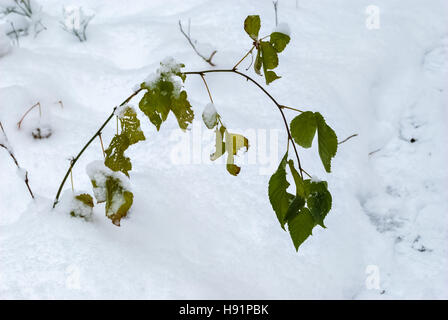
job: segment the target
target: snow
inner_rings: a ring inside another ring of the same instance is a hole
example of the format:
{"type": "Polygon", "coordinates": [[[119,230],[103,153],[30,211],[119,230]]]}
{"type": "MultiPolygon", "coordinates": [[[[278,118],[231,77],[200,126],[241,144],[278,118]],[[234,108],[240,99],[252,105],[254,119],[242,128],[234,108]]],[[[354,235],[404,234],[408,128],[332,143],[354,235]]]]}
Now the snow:
{"type": "Polygon", "coordinates": [[[93,190],[95,197],[98,203],[106,201],[106,181],[108,177],[112,177],[118,180],[121,186],[125,189],[130,191],[131,187],[127,177],[120,172],[115,172],[110,169],[104,165],[104,162],[100,160],[97,160],[90,163],[86,166],[86,172],[89,177],[91,181],[95,181],[96,186],[93,190]]]}
{"type": "MultiPolygon", "coordinates": [[[[117,228],[105,215],[104,204],[95,204],[90,222],[72,217],[59,205],[52,211],[53,198],[73,156],[77,154],[119,103],[131,94],[134,86],[162,66],[158,63],[168,56],[186,65],[184,70],[195,71],[213,68],[197,56],[178,29],[178,21],[194,17],[194,37],[219,51],[213,60],[217,68],[231,68],[252,45],[243,29],[244,18],[250,14],[261,14],[261,36],[275,25],[272,1],[218,1],[204,0],[180,1],[133,1],[133,5],[117,0],[79,1],[79,6],[92,6],[95,16],[88,28],[88,40],[82,43],[61,30],[62,4],[55,0],[40,0],[44,31],[21,38],[9,53],[0,57],[0,118],[20,165],[27,169],[36,201],[32,201],[23,180],[17,178],[16,168],[6,151],[0,147],[0,299],[152,298],[161,299],[299,299],[448,299],[448,223],[447,117],[448,43],[447,0],[376,0],[381,19],[378,29],[367,28],[365,8],[373,3],[362,0],[319,0],[279,1],[279,23],[288,23],[293,37],[279,57],[278,75],[283,77],[268,86],[249,68],[250,57],[238,67],[256,79],[283,105],[320,112],[341,140],[356,132],[358,136],[340,145],[329,175],[321,165],[315,144],[310,150],[298,149],[304,170],[328,182],[334,204],[325,221],[326,229],[317,227],[296,254],[289,235],[280,228],[267,196],[268,181],[287,145],[282,119],[276,107],[257,87],[233,74],[206,74],[206,79],[216,104],[230,131],[248,136],[250,145],[238,177],[229,176],[223,163],[207,161],[214,148],[214,133],[203,126],[200,109],[210,101],[199,75],[188,75],[184,86],[197,117],[191,130],[178,139],[171,139],[179,130],[175,117],[170,115],[159,132],[138,109],[138,114],[146,139],[126,150],[134,165],[129,180],[135,197],[132,211],[117,228]],[[176,164],[170,156],[181,140],[187,149],[190,161],[176,164]],[[33,139],[31,132],[45,120],[54,133],[47,139],[33,139]],[[43,120],[36,109],[29,113],[20,131],[16,125],[23,113],[40,100],[43,120]],[[279,159],[266,173],[260,173],[262,151],[267,159],[279,159]]],[[[92,194],[91,181],[85,173],[88,163],[103,157],[99,139],[94,140],[73,169],[74,187],[92,194]]],[[[101,132],[106,146],[116,132],[114,120],[101,132]]],[[[97,173],[105,169],[101,159],[87,171],[97,173]]],[[[284,110],[289,122],[296,114],[291,110],[284,110]]],[[[69,196],[72,192],[69,180],[64,188],[69,196]]],[[[138,104],[141,93],[129,103],[138,104]]]]}
{"type": "Polygon", "coordinates": [[[23,181],[25,181],[27,177],[27,171],[24,169],[19,167],[19,168],[16,169],[17,176],[23,181]]]}
{"type": "Polygon", "coordinates": [[[9,38],[6,34],[6,24],[4,23],[0,23],[0,57],[4,56],[5,55],[11,51],[12,45],[11,47],[11,42],[9,38]]]}
{"type": "Polygon", "coordinates": [[[73,191],[68,189],[63,192],[58,205],[56,210],[55,208],[56,214],[62,214],[71,216],[84,218],[88,220],[92,218],[93,211],[91,207],[79,200],[75,197],[84,194],[90,194],[86,191],[73,191]]]}
{"type": "Polygon", "coordinates": [[[208,129],[213,129],[215,126],[217,122],[217,119],[218,115],[215,107],[213,103],[208,103],[204,108],[202,115],[202,118],[204,122],[208,129]]]}
{"type": "Polygon", "coordinates": [[[160,63],[160,67],[154,72],[147,76],[144,82],[146,87],[153,88],[160,79],[163,79],[170,82],[174,85],[173,94],[176,97],[178,97],[180,93],[182,85],[180,78],[174,75],[181,72],[182,64],[178,63],[174,58],[170,57],[165,57],[160,63]]]}
{"type": "Polygon", "coordinates": [[[114,113],[119,119],[121,119],[125,116],[125,112],[129,109],[132,109],[135,113],[135,108],[132,106],[128,104],[123,104],[125,105],[119,106],[117,107],[114,113]]]}
{"type": "Polygon", "coordinates": [[[282,33],[291,37],[291,33],[290,29],[289,24],[282,22],[283,23],[279,23],[274,29],[273,32],[277,32],[282,33]]]}

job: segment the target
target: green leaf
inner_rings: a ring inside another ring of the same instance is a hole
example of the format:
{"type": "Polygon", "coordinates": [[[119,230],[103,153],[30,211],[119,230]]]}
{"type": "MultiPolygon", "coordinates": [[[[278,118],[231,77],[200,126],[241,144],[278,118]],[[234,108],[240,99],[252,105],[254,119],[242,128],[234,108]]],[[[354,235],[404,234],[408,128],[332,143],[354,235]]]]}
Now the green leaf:
{"type": "Polygon", "coordinates": [[[331,209],[332,205],[332,197],[330,193],[327,188],[327,183],[324,181],[316,182],[312,182],[309,180],[305,180],[305,188],[307,195],[307,205],[315,222],[324,228],[326,228],[324,224],[324,219],[328,213],[331,209]]]}
{"type": "Polygon", "coordinates": [[[254,40],[257,40],[261,24],[259,15],[248,15],[244,22],[244,29],[249,36],[254,40]]]}
{"type": "Polygon", "coordinates": [[[285,223],[296,216],[299,212],[305,205],[305,198],[304,198],[300,196],[295,196],[289,206],[285,217],[284,223],[285,223]]]}
{"type": "Polygon", "coordinates": [[[312,233],[312,229],[314,228],[315,224],[310,212],[307,208],[302,208],[298,214],[294,217],[288,221],[288,229],[296,251],[297,251],[300,246],[312,233]]]}
{"type": "Polygon", "coordinates": [[[275,80],[281,78],[281,77],[277,75],[274,71],[265,71],[264,73],[266,81],[266,84],[269,84],[275,80]]]}
{"type": "Polygon", "coordinates": [[[129,139],[127,135],[123,133],[119,135],[115,135],[111,142],[109,146],[105,151],[106,157],[104,162],[107,167],[114,171],[122,171],[125,175],[129,177],[128,171],[132,170],[132,165],[130,159],[124,155],[125,150],[129,147],[129,139]]]}
{"type": "Polygon", "coordinates": [[[295,142],[301,146],[305,148],[310,148],[316,132],[317,127],[315,115],[313,112],[308,111],[302,113],[294,118],[291,122],[290,125],[291,134],[295,142]]]}
{"type": "Polygon", "coordinates": [[[70,214],[73,217],[79,217],[83,218],[87,220],[91,217],[93,212],[92,209],[94,206],[93,202],[93,198],[89,194],[85,193],[81,193],[74,196],[74,200],[72,203],[70,214]]]}
{"type": "Polygon", "coordinates": [[[290,37],[287,35],[283,33],[277,32],[273,32],[270,36],[270,42],[271,44],[277,52],[282,52],[290,41],[290,37]]]}
{"type": "Polygon", "coordinates": [[[123,111],[122,109],[118,117],[120,118],[122,134],[126,135],[128,139],[130,145],[134,144],[140,141],[145,140],[145,137],[140,127],[140,122],[134,109],[129,106],[125,106],[123,111]]]}
{"type": "Polygon", "coordinates": [[[227,171],[232,175],[235,176],[237,176],[241,170],[242,169],[238,166],[232,163],[227,163],[226,166],[227,171]]]}
{"type": "Polygon", "coordinates": [[[180,128],[183,130],[187,129],[188,125],[193,122],[194,113],[187,98],[187,94],[184,90],[180,90],[181,84],[176,82],[173,78],[173,75],[179,76],[183,80],[185,80],[185,75],[179,71],[183,64],[179,64],[171,69],[164,70],[163,72],[159,71],[160,73],[156,79],[150,83],[142,83],[141,87],[147,91],[139,103],[140,108],[149,118],[152,123],[156,126],[157,130],[160,130],[161,125],[167,118],[170,111],[172,111],[176,117],[180,128]]]}
{"type": "Polygon", "coordinates": [[[277,67],[278,65],[278,56],[276,51],[272,45],[269,42],[265,41],[261,41],[260,44],[260,48],[262,55],[262,59],[264,68],[267,69],[273,69],[277,67]]]}
{"type": "Polygon", "coordinates": [[[319,112],[314,113],[316,119],[318,135],[319,154],[326,171],[331,173],[331,159],[336,155],[338,144],[337,136],[336,135],[332,128],[327,125],[324,119],[319,112]]]}
{"type": "Polygon", "coordinates": [[[163,80],[158,80],[152,88],[147,87],[147,91],[139,103],[139,107],[149,118],[152,123],[156,126],[157,130],[159,130],[162,122],[166,120],[170,111],[172,95],[173,95],[174,86],[172,82],[163,80]]]}
{"type": "Polygon", "coordinates": [[[292,159],[288,161],[288,164],[294,180],[296,187],[296,192],[297,196],[299,196],[305,198],[306,196],[304,182],[302,178],[296,169],[295,169],[293,160],[292,159]]]}
{"type": "Polygon", "coordinates": [[[83,193],[76,196],[75,195],[75,199],[79,200],[79,201],[88,206],[92,208],[94,207],[93,199],[91,195],[86,193],[83,193]]]}
{"type": "Polygon", "coordinates": [[[132,192],[128,191],[122,184],[120,180],[109,175],[105,183],[106,191],[106,215],[115,225],[119,226],[122,218],[126,216],[133,202],[133,196],[132,192]]]}
{"type": "Polygon", "coordinates": [[[254,65],[254,71],[259,75],[261,75],[261,69],[263,65],[261,54],[261,50],[259,49],[258,48],[256,59],[254,65]]]}
{"type": "Polygon", "coordinates": [[[279,165],[277,171],[270,177],[268,189],[269,199],[273,209],[277,216],[279,222],[284,230],[285,219],[290,203],[290,196],[286,191],[290,184],[288,182],[286,178],[286,165],[288,153],[286,153],[282,159],[279,165]]]}
{"type": "Polygon", "coordinates": [[[194,118],[194,113],[192,108],[187,98],[187,94],[185,91],[181,91],[178,97],[173,97],[171,107],[171,111],[173,112],[177,119],[179,126],[182,130],[186,130],[189,124],[191,124],[194,118]]]}
{"type": "Polygon", "coordinates": [[[261,52],[263,69],[266,82],[267,85],[275,80],[281,78],[273,71],[267,70],[269,69],[273,69],[277,67],[278,65],[278,58],[277,53],[273,46],[269,42],[265,41],[260,41],[260,48],[261,52]]]}

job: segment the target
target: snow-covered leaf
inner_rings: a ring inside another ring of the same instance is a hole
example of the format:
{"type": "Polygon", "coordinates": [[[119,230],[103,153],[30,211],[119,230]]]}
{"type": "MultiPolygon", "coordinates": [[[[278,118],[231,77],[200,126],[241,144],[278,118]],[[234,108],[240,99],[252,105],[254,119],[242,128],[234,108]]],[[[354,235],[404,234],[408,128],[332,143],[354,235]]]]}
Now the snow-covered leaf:
{"type": "Polygon", "coordinates": [[[128,137],[129,145],[131,145],[146,139],[140,127],[140,122],[134,109],[127,104],[119,109],[118,116],[120,120],[122,133],[128,137]]]}
{"type": "Polygon", "coordinates": [[[161,66],[156,73],[150,76],[146,81],[141,84],[141,87],[147,91],[139,103],[139,108],[148,116],[150,120],[156,127],[158,131],[162,124],[167,118],[171,110],[176,117],[180,128],[183,130],[187,129],[194,119],[194,113],[187,98],[187,93],[182,89],[182,83],[187,76],[179,70],[185,66],[172,60],[167,60],[161,63],[161,66]],[[182,82],[178,79],[176,77],[180,78],[182,82]]]}
{"type": "Polygon", "coordinates": [[[115,225],[119,226],[122,218],[126,216],[133,203],[133,193],[129,191],[122,185],[121,180],[116,178],[112,176],[108,176],[105,184],[106,190],[106,215],[115,225]]]}

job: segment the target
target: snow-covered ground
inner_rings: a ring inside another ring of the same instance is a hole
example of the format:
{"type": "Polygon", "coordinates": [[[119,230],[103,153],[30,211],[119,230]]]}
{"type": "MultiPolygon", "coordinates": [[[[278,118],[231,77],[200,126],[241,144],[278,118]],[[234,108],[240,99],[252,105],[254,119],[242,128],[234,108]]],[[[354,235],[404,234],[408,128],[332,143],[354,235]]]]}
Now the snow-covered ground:
{"type": "MultiPolygon", "coordinates": [[[[162,299],[179,298],[292,299],[296,298],[375,299],[448,299],[448,207],[447,132],[448,28],[446,0],[280,0],[278,18],[291,26],[291,42],[280,56],[279,79],[266,88],[283,104],[322,113],[341,139],[355,133],[360,135],[339,146],[330,175],[325,174],[315,149],[300,152],[304,167],[319,178],[328,180],[334,206],[326,219],[327,229],[317,228],[296,254],[289,235],[280,228],[267,196],[267,184],[287,145],[280,115],[271,101],[254,86],[230,73],[206,75],[216,106],[228,127],[249,137],[251,147],[238,177],[229,176],[222,163],[212,164],[207,160],[214,139],[202,124],[200,115],[209,100],[200,78],[190,74],[185,85],[197,117],[191,131],[181,134],[172,115],[158,133],[142,113],[138,113],[147,139],[127,150],[134,164],[130,176],[135,199],[131,213],[118,228],[105,217],[103,205],[95,206],[93,221],[87,222],[50,207],[69,162],[117,105],[169,55],[186,64],[186,70],[202,70],[211,67],[195,54],[178,29],[178,20],[191,21],[191,35],[218,52],[213,59],[218,68],[231,68],[252,45],[242,27],[245,16],[259,13],[262,23],[261,34],[267,34],[276,26],[272,1],[151,0],[115,1],[39,1],[41,21],[47,30],[24,37],[0,58],[0,119],[21,166],[27,170],[36,201],[32,201],[17,169],[6,152],[0,148],[0,298],[149,298],[162,299]],[[86,43],[61,29],[62,7],[73,3],[96,13],[87,30],[86,43]],[[51,128],[52,134],[49,139],[35,140],[30,132],[38,126],[51,128]],[[38,101],[42,107],[42,118],[37,109],[31,111],[18,131],[16,124],[27,109],[38,101]],[[175,156],[187,143],[187,157],[175,156]],[[380,21],[371,20],[378,8],[380,21]]],[[[98,140],[91,145],[73,170],[74,185],[77,190],[92,190],[85,169],[89,162],[103,158],[98,140]]],[[[104,129],[103,139],[108,143],[115,131],[114,122],[104,129]]],[[[0,34],[0,46],[7,42],[0,34]]]]}

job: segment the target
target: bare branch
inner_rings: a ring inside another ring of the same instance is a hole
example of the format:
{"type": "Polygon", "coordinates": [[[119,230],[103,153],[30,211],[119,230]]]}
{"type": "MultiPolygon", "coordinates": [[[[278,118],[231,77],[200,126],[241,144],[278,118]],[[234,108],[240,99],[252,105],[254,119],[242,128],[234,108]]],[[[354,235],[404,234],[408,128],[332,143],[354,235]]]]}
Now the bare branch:
{"type": "Polygon", "coordinates": [[[187,33],[184,31],[180,20],[179,21],[179,27],[181,32],[185,37],[188,41],[191,46],[198,56],[199,56],[205,61],[212,66],[216,66],[215,65],[212,61],[212,60],[214,56],[217,52],[215,49],[208,58],[201,54],[197,49],[194,43],[191,38],[190,33],[190,23],[188,29],[188,33],[187,33]]]}

